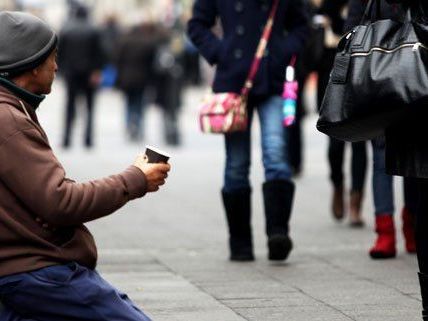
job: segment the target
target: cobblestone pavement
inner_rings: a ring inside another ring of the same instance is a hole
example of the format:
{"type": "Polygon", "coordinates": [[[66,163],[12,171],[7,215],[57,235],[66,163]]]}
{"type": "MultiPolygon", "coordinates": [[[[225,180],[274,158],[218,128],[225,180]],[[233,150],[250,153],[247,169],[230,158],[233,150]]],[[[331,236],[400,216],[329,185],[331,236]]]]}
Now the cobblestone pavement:
{"type": "MultiPolygon", "coordinates": [[[[202,95],[202,90],[190,90],[186,96],[181,122],[184,144],[179,148],[166,147],[162,137],[162,114],[152,106],[147,113],[145,141],[140,144],[127,144],[123,128],[124,115],[123,100],[119,94],[107,91],[102,93],[97,102],[96,150],[86,151],[82,146],[81,118],[74,139],[74,148],[63,152],[59,145],[62,127],[64,93],[59,83],[54,92],[40,108],[39,115],[53,146],[70,177],[82,181],[107,175],[120,171],[130,164],[138,152],[143,151],[145,143],[167,149],[172,155],[173,170],[165,187],[160,192],[131,203],[114,215],[89,224],[97,240],[100,254],[99,269],[107,279],[126,292],[157,321],[316,321],[415,321],[420,319],[420,298],[416,276],[416,259],[404,253],[402,239],[399,235],[399,251],[397,259],[378,263],[369,259],[367,251],[373,241],[371,188],[368,183],[364,212],[367,227],[361,230],[351,230],[345,222],[339,224],[333,221],[329,212],[330,186],[327,179],[326,151],[327,139],[315,130],[316,117],[311,115],[306,122],[306,159],[304,175],[297,180],[297,191],[292,226],[295,249],[287,262],[282,264],[273,264],[266,259],[266,252],[261,193],[263,178],[260,156],[258,125],[254,126],[253,164],[252,169],[255,246],[257,260],[253,263],[230,263],[227,258],[225,222],[220,200],[224,151],[222,137],[200,134],[197,125],[197,106],[202,95]]],[[[401,190],[397,179],[397,205],[401,204],[401,190]]]]}

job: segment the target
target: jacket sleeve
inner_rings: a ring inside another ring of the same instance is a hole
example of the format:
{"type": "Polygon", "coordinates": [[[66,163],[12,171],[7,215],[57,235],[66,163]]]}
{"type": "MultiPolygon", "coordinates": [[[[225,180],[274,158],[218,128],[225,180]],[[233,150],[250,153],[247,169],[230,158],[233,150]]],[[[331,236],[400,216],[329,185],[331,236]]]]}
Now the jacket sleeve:
{"type": "Polygon", "coordinates": [[[142,171],[132,166],[120,174],[84,183],[77,183],[65,177],[65,171],[54,155],[50,147],[42,137],[39,131],[33,127],[15,133],[0,144],[0,179],[17,197],[20,201],[36,215],[53,226],[75,226],[111,214],[129,201],[144,195],[146,191],[146,180],[142,171]]]}
{"type": "Polygon", "coordinates": [[[285,21],[285,27],[288,32],[287,39],[283,43],[284,52],[290,56],[300,53],[303,49],[305,45],[309,31],[309,22],[308,11],[306,6],[302,0],[292,0],[289,5],[285,21]]]}
{"type": "Polygon", "coordinates": [[[193,14],[188,23],[188,35],[192,42],[198,49],[201,55],[212,65],[218,63],[220,56],[222,45],[221,40],[213,33],[211,29],[215,25],[218,12],[216,6],[216,1],[212,0],[196,0],[193,7],[193,14]]]}

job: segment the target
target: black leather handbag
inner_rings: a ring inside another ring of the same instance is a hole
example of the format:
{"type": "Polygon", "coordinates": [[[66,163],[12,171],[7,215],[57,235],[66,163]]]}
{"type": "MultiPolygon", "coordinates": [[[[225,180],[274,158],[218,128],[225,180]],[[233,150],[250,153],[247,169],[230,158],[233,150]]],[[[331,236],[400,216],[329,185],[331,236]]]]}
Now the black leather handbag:
{"type": "Polygon", "coordinates": [[[418,16],[418,8],[409,8],[404,21],[382,20],[375,21],[380,15],[374,11],[380,6],[379,0],[370,0],[361,24],[355,28],[341,39],[328,86],[324,98],[320,111],[320,115],[317,125],[318,130],[336,139],[353,142],[367,140],[383,135],[386,128],[398,122],[414,108],[425,105],[428,109],[428,26],[418,16]]]}

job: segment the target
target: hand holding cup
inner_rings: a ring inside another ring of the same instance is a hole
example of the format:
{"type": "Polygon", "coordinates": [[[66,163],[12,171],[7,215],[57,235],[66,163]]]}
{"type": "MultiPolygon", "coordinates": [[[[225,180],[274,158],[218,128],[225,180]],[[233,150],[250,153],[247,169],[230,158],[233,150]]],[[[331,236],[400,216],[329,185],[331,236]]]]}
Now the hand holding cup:
{"type": "Polygon", "coordinates": [[[169,160],[169,156],[165,153],[161,152],[154,148],[147,146],[145,154],[140,154],[137,158],[134,164],[139,169],[145,174],[147,182],[147,192],[153,192],[158,191],[160,186],[164,185],[169,172],[172,167],[166,162],[169,160]]]}

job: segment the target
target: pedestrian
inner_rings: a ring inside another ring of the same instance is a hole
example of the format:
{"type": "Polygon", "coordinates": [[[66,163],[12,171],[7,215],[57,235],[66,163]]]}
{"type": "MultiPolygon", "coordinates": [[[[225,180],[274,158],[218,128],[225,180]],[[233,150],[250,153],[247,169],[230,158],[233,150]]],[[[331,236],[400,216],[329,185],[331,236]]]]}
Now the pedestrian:
{"type": "MultiPolygon", "coordinates": [[[[396,235],[394,219],[393,215],[395,210],[394,205],[393,176],[386,174],[385,163],[385,137],[380,137],[372,141],[373,159],[373,176],[372,180],[373,188],[373,197],[375,209],[375,230],[377,234],[374,246],[369,251],[370,256],[375,259],[384,259],[396,257],[396,235]]],[[[406,177],[403,182],[404,198],[404,206],[401,212],[402,222],[402,228],[405,244],[406,251],[409,253],[416,253],[416,248],[414,234],[414,217],[417,207],[417,190],[414,180],[406,177]]],[[[349,31],[357,25],[363,17],[367,2],[360,0],[349,0],[349,13],[344,30],[349,31]]],[[[383,18],[387,18],[395,19],[399,18],[396,11],[390,6],[383,2],[381,10],[383,18]]]]}
{"type": "Polygon", "coordinates": [[[308,15],[311,21],[309,34],[305,47],[301,53],[297,58],[296,65],[296,79],[298,83],[298,91],[295,123],[286,131],[289,160],[293,172],[293,176],[298,177],[303,173],[304,165],[304,140],[303,123],[308,109],[306,105],[305,96],[305,87],[313,72],[317,70],[320,65],[324,63],[322,60],[324,48],[324,32],[322,27],[317,21],[316,14],[319,9],[312,0],[305,0],[308,15]]]}
{"type": "Polygon", "coordinates": [[[182,101],[182,96],[184,84],[184,39],[181,31],[178,26],[166,29],[160,26],[157,26],[165,36],[162,42],[159,42],[156,51],[154,62],[153,71],[154,85],[156,96],[155,102],[162,109],[164,126],[163,130],[166,144],[173,146],[178,146],[181,142],[180,132],[178,122],[178,116],[182,101]]]}
{"type": "Polygon", "coordinates": [[[128,138],[132,141],[141,141],[143,138],[143,128],[142,124],[146,107],[145,94],[147,87],[154,82],[153,68],[154,60],[157,46],[163,41],[164,35],[158,32],[155,23],[149,22],[142,22],[133,27],[119,39],[116,57],[116,65],[118,69],[117,87],[124,92],[126,99],[126,129],[128,138]]]}
{"type": "MultiPolygon", "coordinates": [[[[285,70],[293,55],[297,54],[303,49],[308,29],[305,9],[302,0],[280,0],[269,42],[249,96],[248,105],[250,124],[255,110],[258,114],[261,128],[263,162],[265,173],[265,182],[263,186],[263,193],[269,254],[270,260],[283,260],[287,258],[292,248],[292,243],[289,233],[289,225],[295,189],[292,179],[292,171],[289,165],[283,124],[282,101],[281,96],[285,70]]],[[[203,57],[212,65],[216,65],[217,69],[213,87],[214,93],[227,92],[239,93],[242,88],[271,9],[275,1],[269,0],[217,0],[195,0],[193,10],[193,15],[188,24],[188,35],[203,57]],[[223,33],[222,37],[216,36],[211,29],[218,19],[221,23],[223,33]]],[[[237,132],[225,135],[226,162],[222,197],[229,229],[229,243],[231,254],[230,259],[234,261],[254,261],[251,225],[251,194],[252,190],[249,178],[251,138],[250,128],[244,132],[237,132]]]]}
{"type": "MultiPolygon", "coordinates": [[[[417,255],[419,266],[419,280],[421,288],[423,311],[423,320],[428,321],[428,235],[427,231],[428,227],[428,173],[426,169],[428,165],[428,142],[425,137],[424,133],[426,126],[426,120],[428,115],[425,106],[421,106],[410,113],[406,119],[386,131],[386,166],[388,174],[407,177],[416,178],[418,187],[418,202],[416,222],[416,239],[417,255]]],[[[417,10],[423,23],[428,20],[428,4],[426,1],[414,0],[409,0],[403,1],[396,0],[387,2],[394,3],[399,3],[406,8],[410,4],[417,10]]]]}
{"type": "MultiPolygon", "coordinates": [[[[416,250],[420,273],[419,274],[419,281],[421,290],[423,311],[422,312],[423,320],[428,321],[428,235],[426,232],[428,228],[428,173],[426,169],[428,165],[428,143],[424,134],[428,113],[424,105],[419,106],[412,106],[406,116],[402,118],[399,122],[386,129],[385,138],[385,158],[386,170],[389,175],[401,176],[412,179],[417,184],[417,199],[415,233],[416,237],[416,250]]],[[[381,7],[376,10],[376,18],[378,19],[398,17],[401,22],[407,15],[409,6],[416,15],[412,15],[413,24],[421,23],[425,24],[428,18],[428,2],[419,0],[387,0],[386,2],[380,1],[381,7]],[[395,5],[392,7],[385,6],[387,3],[395,5]]],[[[414,198],[414,191],[412,195],[414,198]]]]}
{"type": "MultiPolygon", "coordinates": [[[[338,39],[342,35],[345,22],[343,12],[348,0],[324,0],[319,12],[326,17],[331,24],[331,29],[326,29],[325,34],[325,47],[322,62],[319,66],[318,71],[318,106],[320,107],[327,87],[336,52],[338,39]]],[[[351,184],[349,206],[350,227],[362,227],[364,224],[361,213],[364,191],[367,163],[366,142],[352,143],[351,176],[352,179],[351,184]]],[[[333,187],[332,201],[331,206],[333,217],[338,220],[343,219],[346,211],[345,202],[345,186],[343,168],[345,147],[345,143],[333,138],[329,138],[328,157],[330,172],[330,177],[333,187]]]]}
{"type": "MultiPolygon", "coordinates": [[[[373,195],[375,210],[375,231],[377,235],[375,243],[369,252],[370,256],[374,259],[386,259],[396,257],[396,233],[394,219],[394,213],[395,209],[394,204],[393,176],[387,174],[385,167],[385,137],[380,137],[372,141],[373,157],[373,176],[372,180],[373,188],[373,195]]],[[[417,191],[414,180],[410,178],[403,179],[404,201],[404,206],[401,211],[402,223],[402,230],[404,238],[406,251],[411,254],[416,252],[416,247],[414,235],[414,216],[416,212],[417,204],[417,191]]]]}
{"type": "Polygon", "coordinates": [[[104,63],[104,53],[102,49],[102,42],[100,31],[90,22],[88,9],[80,5],[72,12],[71,17],[65,24],[60,32],[59,53],[59,64],[66,83],[67,95],[64,135],[62,144],[65,149],[71,146],[73,127],[76,116],[76,100],[82,95],[86,100],[86,120],[84,142],[85,147],[91,148],[94,142],[93,138],[94,126],[94,100],[97,88],[101,81],[101,73],[104,63]]]}
{"type": "Polygon", "coordinates": [[[55,321],[82,320],[115,321],[119,320],[148,321],[149,317],[142,311],[125,295],[106,282],[96,271],[97,251],[93,237],[83,224],[111,214],[133,199],[141,198],[146,192],[155,192],[164,184],[170,164],[148,164],[144,155],[138,156],[134,164],[120,174],[85,183],[78,183],[65,177],[64,169],[53,153],[45,133],[37,119],[36,110],[51,89],[57,68],[56,60],[58,39],[53,30],[40,19],[27,13],[2,11],[0,15],[0,112],[0,303],[0,320],[6,321],[31,320],[55,321]]]}
{"type": "Polygon", "coordinates": [[[117,47],[118,41],[122,32],[117,18],[115,15],[111,14],[106,16],[105,21],[102,27],[101,32],[101,37],[102,49],[105,56],[105,65],[102,71],[102,78],[101,87],[106,88],[110,88],[114,86],[116,82],[117,74],[117,69],[114,63],[115,52],[117,47]]]}

